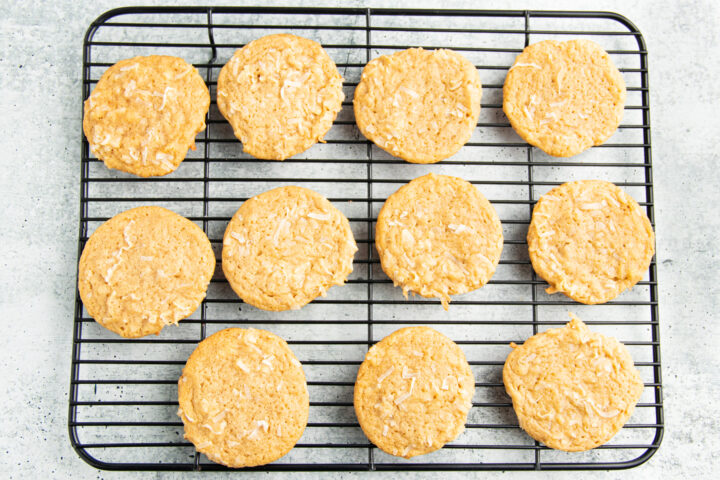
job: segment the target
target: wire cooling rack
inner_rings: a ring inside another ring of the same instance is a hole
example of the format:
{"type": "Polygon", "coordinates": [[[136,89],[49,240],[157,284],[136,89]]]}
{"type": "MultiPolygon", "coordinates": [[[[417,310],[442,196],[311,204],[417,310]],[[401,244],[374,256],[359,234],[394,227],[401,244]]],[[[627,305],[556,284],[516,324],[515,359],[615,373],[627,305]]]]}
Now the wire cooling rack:
{"type": "Polygon", "coordinates": [[[304,185],[325,195],[349,217],[359,248],[349,282],[298,311],[268,313],[243,304],[232,292],[218,268],[202,307],[188,319],[154,337],[123,339],[96,325],[77,298],[74,323],[69,418],[70,441],[80,456],[96,468],[125,470],[222,470],[184,441],[177,409],[176,383],[186,359],[201,339],[231,325],[264,328],[285,337],[304,365],[311,397],[309,426],[299,444],[285,458],[256,470],[423,470],[616,469],[636,466],[650,458],[660,445],[663,428],[656,262],[637,286],[604,305],[582,306],[559,294],[549,296],[529,263],[525,236],[534,203],[547,189],[569,180],[596,178],[613,181],[637,199],[654,224],[647,53],[642,35],[630,21],[615,13],[585,12],[405,10],[353,8],[306,8],[134,7],[108,11],[90,25],[83,46],[83,99],[87,98],[103,71],[118,60],[138,55],[161,54],[181,56],[199,68],[215,98],[216,77],[235,50],[256,37],[276,32],[290,32],[321,42],[343,74],[346,100],[326,142],[281,163],[247,157],[212,101],[206,129],[197,136],[197,147],[173,174],[144,179],[108,169],[90,153],[86,140],[82,140],[79,253],[95,227],[118,212],[140,205],[161,205],[202,225],[220,259],[222,233],[230,217],[244,200],[267,189],[288,184],[304,185]],[[617,337],[629,347],[646,385],[633,417],[609,443],[589,452],[569,453],[546,449],[520,430],[500,374],[511,340],[519,343],[534,333],[566,323],[568,310],[578,314],[592,329],[617,337]],[[403,297],[382,272],[373,245],[373,221],[387,196],[403,184],[430,171],[460,176],[474,183],[492,201],[503,222],[505,245],[500,264],[490,284],[477,291],[454,298],[448,313],[434,300],[403,297]],[[442,450],[409,460],[389,456],[371,445],[360,430],[352,408],[353,385],[358,366],[369,346],[400,327],[420,324],[431,325],[453,338],[465,351],[476,378],[476,391],[465,432],[442,450]],[[413,165],[392,157],[365,140],[354,125],[351,97],[365,63],[377,56],[413,46],[455,48],[477,65],[484,85],[480,121],[469,143],[454,157],[434,165],[413,165]],[[570,39],[580,37],[600,42],[620,68],[629,89],[623,124],[606,144],[569,159],[554,159],[527,145],[514,133],[502,111],[502,85],[508,68],[526,45],[546,39],[570,39]]]}

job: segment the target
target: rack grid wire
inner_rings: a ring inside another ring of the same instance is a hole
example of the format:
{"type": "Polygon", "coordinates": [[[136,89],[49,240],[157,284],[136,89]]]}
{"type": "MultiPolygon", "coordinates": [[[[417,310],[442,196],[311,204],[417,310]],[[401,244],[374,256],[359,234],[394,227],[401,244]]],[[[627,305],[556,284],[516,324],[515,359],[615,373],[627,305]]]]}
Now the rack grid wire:
{"type": "Polygon", "coordinates": [[[187,358],[198,342],[215,331],[235,325],[268,329],[286,338],[305,367],[311,399],[309,426],[296,448],[277,462],[252,470],[283,471],[357,470],[493,470],[614,469],[637,466],[651,457],[661,444],[663,417],[656,265],[654,259],[645,279],[632,289],[604,305],[587,306],[544,293],[545,283],[534,274],[528,258],[525,235],[535,201],[549,189],[568,180],[598,178],[615,182],[638,200],[654,225],[647,51],[641,33],[627,18],[607,12],[420,10],[353,8],[130,7],[106,12],[90,25],[83,44],[83,100],[87,98],[103,71],[122,58],[160,53],[179,56],[194,64],[205,78],[214,100],[217,73],[234,51],[253,39],[273,32],[289,32],[321,42],[343,74],[346,99],[326,142],[283,162],[261,161],[246,155],[212,100],[206,128],[196,139],[198,146],[172,175],[143,179],[105,168],[82,138],[79,256],[89,235],[106,219],[128,208],[149,204],[167,207],[199,223],[210,238],[218,259],[225,224],[244,200],[270,188],[287,184],[304,185],[325,195],[349,217],[359,248],[350,280],[299,311],[267,313],[243,304],[232,292],[218,267],[202,306],[190,318],[152,338],[124,339],[102,329],[89,317],[77,295],[74,323],[68,428],[73,447],[92,467],[120,470],[224,470],[185,442],[177,410],[176,382],[187,358]],[[520,343],[531,335],[567,321],[567,312],[572,310],[596,330],[616,337],[628,346],[646,385],[633,417],[609,443],[589,452],[566,453],[545,448],[521,431],[502,383],[501,371],[511,340],[520,343]],[[387,196],[405,183],[430,171],[460,176],[477,185],[499,211],[506,241],[499,267],[487,287],[454,298],[447,313],[433,300],[403,297],[382,272],[373,244],[374,219],[387,196]],[[358,426],[351,403],[355,374],[368,348],[398,327],[421,324],[440,329],[463,347],[476,377],[476,390],[465,433],[439,451],[409,460],[389,456],[369,443],[358,426]],[[435,165],[413,165],[390,156],[364,139],[353,123],[352,93],[365,63],[380,55],[415,46],[456,49],[476,64],[484,84],[480,121],[469,143],[456,156],[435,165]],[[526,144],[514,133],[502,111],[502,83],[513,58],[527,45],[545,39],[563,39],[586,37],[601,44],[620,68],[629,90],[623,123],[609,142],[570,159],[556,159],[526,144]]]}

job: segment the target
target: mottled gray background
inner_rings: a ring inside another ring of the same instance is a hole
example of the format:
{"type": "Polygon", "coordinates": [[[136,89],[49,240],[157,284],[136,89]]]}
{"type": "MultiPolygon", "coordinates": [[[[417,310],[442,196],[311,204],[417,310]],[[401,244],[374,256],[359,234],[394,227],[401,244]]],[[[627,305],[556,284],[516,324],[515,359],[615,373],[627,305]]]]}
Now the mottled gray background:
{"type": "MultiPolygon", "coordinates": [[[[113,1],[87,2],[86,6],[74,1],[22,2],[2,0],[0,26],[0,123],[3,132],[2,167],[2,278],[0,304],[5,329],[0,352],[1,396],[5,413],[0,419],[0,475],[12,478],[161,478],[195,474],[116,473],[95,471],[79,459],[69,445],[66,423],[78,216],[78,189],[81,121],[80,114],[81,43],[86,26],[103,11],[124,4],[113,1]]],[[[628,16],[643,32],[649,49],[659,281],[666,431],[661,450],[646,464],[630,472],[565,474],[524,473],[534,477],[588,476],[613,478],[631,475],[641,478],[709,476],[720,469],[720,423],[716,412],[720,389],[720,324],[716,310],[720,305],[720,262],[718,252],[719,157],[716,144],[720,137],[717,117],[720,106],[720,67],[717,51],[720,8],[710,1],[668,2],[585,2],[563,1],[489,2],[459,1],[433,2],[418,0],[407,2],[407,7],[573,9],[612,10],[628,16]]],[[[339,6],[340,2],[287,2],[283,4],[339,6]]],[[[369,2],[370,6],[395,6],[397,2],[369,2]]],[[[477,473],[475,477],[497,477],[503,473],[477,473]]],[[[338,473],[333,476],[343,478],[369,474],[338,473]]],[[[410,479],[421,475],[412,473],[392,476],[410,479]]],[[[314,478],[319,475],[299,473],[294,478],[314,478]]],[[[463,474],[443,473],[445,478],[460,478],[463,474]]],[[[345,5],[364,6],[365,2],[349,2],[345,5]]]]}

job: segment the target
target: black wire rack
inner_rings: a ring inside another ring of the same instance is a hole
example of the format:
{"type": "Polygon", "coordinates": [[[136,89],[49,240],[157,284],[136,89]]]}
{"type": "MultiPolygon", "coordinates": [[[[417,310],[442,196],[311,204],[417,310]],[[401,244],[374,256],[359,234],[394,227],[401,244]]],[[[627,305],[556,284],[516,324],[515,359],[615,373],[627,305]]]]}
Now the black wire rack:
{"type": "Polygon", "coordinates": [[[245,199],[275,186],[297,183],[324,194],[349,217],[359,247],[350,281],[298,311],[271,313],[248,307],[233,294],[218,268],[202,306],[188,319],[152,338],[122,339],[98,326],[88,315],[77,296],[74,322],[69,414],[70,441],[80,457],[96,468],[120,470],[224,470],[201,455],[182,436],[182,424],[177,415],[176,381],[187,358],[200,340],[220,329],[236,325],[269,329],[287,339],[306,369],[311,401],[309,426],[296,448],[279,461],[253,470],[281,471],[362,470],[504,470],[615,469],[637,466],[653,456],[663,438],[663,417],[656,262],[638,285],[605,305],[586,306],[543,292],[546,284],[534,274],[528,258],[525,236],[534,203],[547,189],[569,180],[599,178],[615,182],[638,200],[654,224],[647,52],[642,35],[629,20],[615,13],[593,12],[423,10],[347,8],[129,7],[106,12],[90,25],[83,44],[83,99],[87,98],[103,71],[118,60],[138,55],[163,54],[181,56],[199,68],[215,98],[216,77],[235,50],[256,37],[276,32],[291,32],[321,42],[343,74],[346,100],[326,142],[283,162],[260,161],[246,155],[212,101],[206,129],[197,136],[197,147],[172,175],[143,179],[108,169],[90,153],[87,141],[82,139],[79,255],[93,229],[118,212],[140,205],[161,205],[199,223],[212,241],[218,259],[225,224],[245,199]],[[614,336],[628,345],[645,382],[645,390],[631,420],[609,443],[589,452],[566,453],[545,448],[521,431],[502,383],[501,371],[511,340],[519,343],[531,335],[566,322],[571,310],[596,330],[614,336]],[[455,297],[447,313],[433,300],[403,297],[382,272],[373,245],[375,217],[387,196],[403,184],[430,171],[460,176],[477,185],[496,207],[503,223],[505,244],[500,264],[491,282],[479,291],[455,297]],[[433,325],[463,346],[476,378],[476,392],[465,433],[439,451],[409,460],[389,456],[371,445],[360,430],[351,403],[356,370],[369,346],[400,327],[420,324],[433,325]],[[354,125],[351,97],[365,63],[377,56],[413,46],[456,49],[476,64],[484,85],[480,121],[469,143],[454,157],[434,165],[413,165],[392,157],[365,140],[354,125]],[[603,45],[622,72],[629,90],[624,120],[617,133],[605,144],[570,159],[555,159],[526,144],[514,133],[502,111],[502,85],[509,66],[526,45],[546,39],[561,39],[589,38],[603,45]]]}

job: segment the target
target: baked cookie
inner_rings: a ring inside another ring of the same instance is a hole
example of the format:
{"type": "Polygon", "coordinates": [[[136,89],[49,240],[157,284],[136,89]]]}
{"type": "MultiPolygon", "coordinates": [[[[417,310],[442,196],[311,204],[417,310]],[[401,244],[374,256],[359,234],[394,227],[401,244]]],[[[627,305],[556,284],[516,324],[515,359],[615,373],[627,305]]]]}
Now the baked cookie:
{"type": "Polygon", "coordinates": [[[548,293],[562,292],[573,300],[587,304],[605,303],[640,281],[648,268],[654,253],[654,234],[649,220],[635,200],[613,183],[597,180],[567,182],[555,188],[540,198],[534,208],[527,238],[530,259],[537,274],[549,283],[548,293]]]}
{"type": "Polygon", "coordinates": [[[343,284],[352,270],[353,258],[357,248],[347,218],[323,196],[311,190],[295,186],[285,186],[268,191],[251,198],[242,204],[229,223],[223,238],[222,265],[226,277],[233,289],[243,301],[263,310],[279,311],[300,308],[320,295],[325,296],[329,287],[343,284]]]}
{"type": "Polygon", "coordinates": [[[101,225],[90,237],[82,253],[79,264],[79,293],[89,315],[106,328],[124,337],[133,338],[158,333],[168,324],[176,324],[194,312],[204,298],[215,268],[215,259],[210,242],[202,229],[189,220],[169,210],[160,207],[148,206],[135,208],[118,214],[101,225]]]}
{"type": "Polygon", "coordinates": [[[583,322],[571,314],[572,321],[565,326],[534,335],[520,346],[511,343],[513,350],[506,359],[503,371],[503,381],[519,420],[520,427],[532,437],[551,448],[569,451],[582,451],[592,449],[609,441],[629,419],[643,391],[643,382],[626,347],[614,338],[591,332],[583,322]]]}
{"type": "Polygon", "coordinates": [[[473,374],[461,348],[446,336],[429,327],[410,327],[398,330],[371,347],[360,367],[354,389],[354,406],[361,428],[371,442],[387,453],[407,458],[436,451],[463,432],[475,389],[473,374]]]}
{"type": "Polygon", "coordinates": [[[214,334],[201,342],[189,358],[178,382],[179,414],[184,424],[185,438],[192,442],[197,450],[213,461],[234,468],[262,465],[275,461],[290,451],[302,436],[308,421],[309,399],[306,381],[302,366],[283,339],[267,331],[254,329],[228,328],[214,334]]]}
{"type": "Polygon", "coordinates": [[[181,58],[153,55],[122,60],[109,68],[102,76],[84,106],[83,129],[92,151],[108,167],[144,177],[165,175],[174,171],[184,159],[189,148],[195,149],[194,140],[197,134],[205,128],[205,119],[210,103],[210,95],[206,85],[196,69],[181,58]]]}
{"type": "Polygon", "coordinates": [[[593,146],[602,144],[616,131],[622,118],[626,95],[625,83],[621,74],[605,51],[597,44],[588,40],[573,40],[562,42],[547,40],[528,46],[516,59],[505,80],[503,91],[503,109],[515,131],[527,142],[556,157],[571,157],[593,146]]]}
{"type": "Polygon", "coordinates": [[[474,65],[457,52],[445,49],[429,51],[417,47],[372,59],[364,68],[361,79],[354,93],[354,111],[357,124],[363,135],[387,152],[412,163],[435,163],[456,153],[470,138],[479,118],[482,87],[478,73],[474,65]]]}
{"type": "Polygon", "coordinates": [[[431,173],[413,180],[401,188],[387,199],[377,219],[375,243],[384,272],[391,278],[396,286],[401,286],[406,299],[408,290],[426,297],[439,297],[443,306],[447,311],[451,295],[469,292],[483,286],[489,281],[498,265],[503,246],[502,226],[496,212],[488,200],[471,183],[459,178],[431,173]]]}
{"type": "Polygon", "coordinates": [[[232,126],[236,137],[242,142],[244,151],[260,159],[283,160],[306,150],[322,139],[330,129],[341,107],[344,96],[342,89],[342,79],[335,64],[319,43],[305,38],[287,34],[276,34],[262,37],[249,43],[237,51],[220,72],[217,90],[217,103],[220,111],[232,126]]]}

